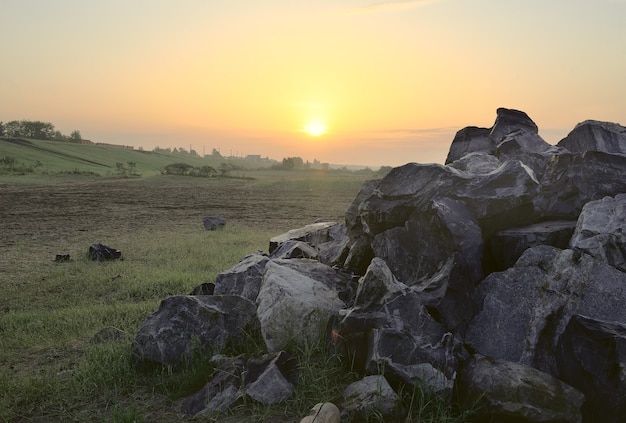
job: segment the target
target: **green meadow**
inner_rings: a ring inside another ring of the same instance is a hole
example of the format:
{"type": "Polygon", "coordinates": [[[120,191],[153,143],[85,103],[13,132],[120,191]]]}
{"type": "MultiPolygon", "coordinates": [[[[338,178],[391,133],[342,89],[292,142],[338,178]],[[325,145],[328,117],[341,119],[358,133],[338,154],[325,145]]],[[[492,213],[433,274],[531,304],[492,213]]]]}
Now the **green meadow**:
{"type": "MultiPolygon", "coordinates": [[[[172,162],[184,162],[194,166],[221,166],[207,158],[125,150],[117,148],[31,140],[29,144],[10,143],[0,140],[0,158],[12,157],[14,168],[0,175],[0,248],[0,422],[94,421],[111,422],[165,422],[188,421],[215,422],[298,422],[316,402],[340,401],[342,388],[357,378],[348,364],[329,357],[322,344],[293,350],[301,365],[300,379],[294,399],[271,408],[244,401],[227,414],[209,414],[193,418],[179,413],[179,400],[199,390],[209,379],[214,368],[205,357],[199,357],[183,369],[163,368],[141,373],[131,365],[130,343],[140,324],[170,295],[189,294],[198,284],[214,281],[217,274],[235,265],[244,256],[256,250],[267,251],[270,238],[319,218],[340,221],[365,180],[378,176],[373,172],[282,170],[240,163],[227,174],[202,177],[163,175],[162,170],[172,162]],[[93,262],[87,258],[88,246],[98,241],[122,251],[123,261],[93,262]],[[207,231],[202,226],[202,216],[223,216],[228,222],[222,230],[207,231]],[[136,162],[136,176],[122,175],[116,172],[116,163],[136,162]],[[70,254],[70,261],[55,262],[56,254],[70,254]]],[[[407,421],[464,421],[441,402],[418,391],[403,394],[407,421]]],[[[262,343],[252,340],[244,349],[228,353],[263,354],[262,343]]]]}

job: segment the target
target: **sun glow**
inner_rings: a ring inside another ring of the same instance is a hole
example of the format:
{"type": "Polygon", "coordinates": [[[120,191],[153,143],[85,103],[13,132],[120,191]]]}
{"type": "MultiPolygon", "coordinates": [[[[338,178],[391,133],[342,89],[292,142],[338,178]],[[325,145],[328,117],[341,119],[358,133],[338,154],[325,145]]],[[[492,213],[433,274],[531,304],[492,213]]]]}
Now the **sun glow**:
{"type": "Polygon", "coordinates": [[[327,129],[326,125],[323,122],[319,121],[311,121],[304,128],[305,132],[311,136],[316,137],[320,136],[326,133],[327,129]]]}

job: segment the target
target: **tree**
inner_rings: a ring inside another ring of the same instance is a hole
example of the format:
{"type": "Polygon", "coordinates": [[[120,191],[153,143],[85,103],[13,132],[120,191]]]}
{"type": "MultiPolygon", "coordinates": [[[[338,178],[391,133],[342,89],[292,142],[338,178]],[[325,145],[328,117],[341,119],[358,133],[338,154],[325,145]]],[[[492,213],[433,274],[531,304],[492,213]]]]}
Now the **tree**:
{"type": "Polygon", "coordinates": [[[75,130],[71,132],[70,137],[73,140],[79,141],[83,139],[82,138],[81,134],[79,130],[75,130]]]}
{"type": "Polygon", "coordinates": [[[4,136],[4,126],[3,122],[0,121],[0,136],[4,136]]]}
{"type": "Polygon", "coordinates": [[[212,151],[211,155],[216,158],[222,158],[222,156],[220,152],[215,148],[213,148],[212,151]]]}

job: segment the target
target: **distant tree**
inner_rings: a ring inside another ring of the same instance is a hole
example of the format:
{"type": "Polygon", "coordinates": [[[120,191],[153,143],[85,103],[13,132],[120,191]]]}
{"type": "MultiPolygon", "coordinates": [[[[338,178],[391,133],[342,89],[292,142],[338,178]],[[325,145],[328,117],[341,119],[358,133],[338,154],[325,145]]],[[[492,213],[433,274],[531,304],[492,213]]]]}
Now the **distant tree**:
{"type": "Polygon", "coordinates": [[[0,136],[4,136],[4,126],[3,122],[0,121],[0,136]]]}
{"type": "Polygon", "coordinates": [[[75,130],[71,132],[70,137],[73,140],[78,141],[82,140],[82,138],[81,134],[79,130],[75,130]]]}
{"type": "Polygon", "coordinates": [[[191,165],[184,163],[174,163],[166,166],[164,172],[165,174],[182,175],[187,175],[192,171],[194,167],[191,165]]]}
{"type": "Polygon", "coordinates": [[[214,175],[218,173],[217,172],[213,167],[206,165],[205,165],[199,168],[199,174],[200,176],[209,177],[214,175]]]}
{"type": "Polygon", "coordinates": [[[302,158],[298,157],[290,157],[286,158],[283,158],[282,164],[282,168],[285,170],[301,169],[304,167],[304,163],[302,158]]]}
{"type": "Polygon", "coordinates": [[[24,136],[21,131],[23,130],[19,121],[14,120],[7,122],[4,126],[4,131],[6,136],[11,137],[20,137],[24,136]]]}
{"type": "Polygon", "coordinates": [[[191,149],[190,148],[190,152],[189,152],[191,156],[193,156],[197,157],[198,155],[198,154],[195,150],[191,149]]]}
{"type": "Polygon", "coordinates": [[[215,148],[213,148],[212,151],[211,155],[216,158],[222,158],[222,156],[220,152],[215,148]]]}
{"type": "Polygon", "coordinates": [[[234,166],[233,165],[228,163],[222,162],[219,167],[219,171],[222,177],[223,176],[227,176],[230,172],[230,171],[234,170],[234,166]]]}

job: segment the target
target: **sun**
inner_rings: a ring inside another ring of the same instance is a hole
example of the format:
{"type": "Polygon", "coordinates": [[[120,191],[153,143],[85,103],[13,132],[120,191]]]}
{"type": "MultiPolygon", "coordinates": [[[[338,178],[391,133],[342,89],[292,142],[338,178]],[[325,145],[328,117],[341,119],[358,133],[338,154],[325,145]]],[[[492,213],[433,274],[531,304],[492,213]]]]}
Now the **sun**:
{"type": "Polygon", "coordinates": [[[316,137],[320,136],[326,133],[327,129],[326,125],[322,122],[317,120],[316,121],[312,121],[307,124],[304,129],[306,133],[307,133],[311,136],[316,137]]]}

